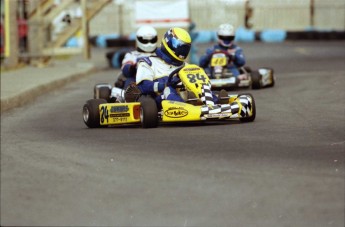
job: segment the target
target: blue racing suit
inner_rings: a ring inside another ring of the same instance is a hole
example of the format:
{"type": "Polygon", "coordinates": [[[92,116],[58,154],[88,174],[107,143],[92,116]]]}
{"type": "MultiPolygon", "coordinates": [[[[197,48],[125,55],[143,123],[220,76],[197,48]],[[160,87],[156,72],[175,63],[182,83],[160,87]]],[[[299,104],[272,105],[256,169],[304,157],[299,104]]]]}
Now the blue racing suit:
{"type": "Polygon", "coordinates": [[[200,67],[204,68],[206,73],[210,73],[211,66],[210,68],[210,66],[212,54],[218,51],[222,51],[231,52],[231,54],[229,53],[231,57],[230,61],[228,62],[227,69],[231,72],[232,72],[234,76],[238,76],[240,73],[238,69],[240,67],[244,66],[245,64],[245,57],[244,57],[242,48],[234,44],[233,44],[229,47],[225,47],[218,44],[212,47],[207,49],[205,55],[201,56],[199,62],[200,67]]]}

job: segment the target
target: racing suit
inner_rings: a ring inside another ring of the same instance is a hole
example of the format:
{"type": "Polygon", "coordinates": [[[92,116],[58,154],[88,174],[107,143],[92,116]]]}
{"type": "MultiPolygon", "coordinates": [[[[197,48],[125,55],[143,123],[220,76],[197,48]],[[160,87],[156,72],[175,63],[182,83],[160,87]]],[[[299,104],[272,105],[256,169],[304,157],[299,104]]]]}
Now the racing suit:
{"type": "Polygon", "coordinates": [[[139,59],[153,55],[155,54],[153,53],[141,52],[137,50],[136,50],[134,51],[133,51],[126,53],[122,62],[122,68],[121,66],[122,73],[125,78],[124,88],[126,88],[133,82],[135,82],[137,68],[137,64],[139,60],[139,59]]]}
{"type": "Polygon", "coordinates": [[[212,54],[218,50],[219,51],[226,51],[231,55],[229,63],[228,61],[227,69],[231,72],[233,73],[233,75],[237,77],[240,73],[238,69],[240,67],[244,66],[245,64],[245,57],[244,57],[242,48],[241,48],[235,44],[231,44],[231,46],[229,47],[225,47],[218,44],[212,47],[207,49],[205,55],[201,56],[200,59],[199,63],[200,67],[204,68],[206,72],[206,73],[210,73],[210,65],[212,54]]]}
{"type": "MultiPolygon", "coordinates": [[[[176,89],[173,85],[167,84],[168,77],[173,71],[183,67],[187,63],[181,62],[177,62],[172,60],[166,55],[162,52],[160,48],[157,48],[156,52],[156,56],[153,56],[140,59],[137,70],[136,79],[136,83],[138,87],[142,94],[150,95],[156,98],[157,107],[161,108],[161,103],[163,99],[168,100],[184,102],[181,96],[177,93],[176,89]]],[[[213,96],[214,102],[218,102],[218,98],[214,95],[213,96]]],[[[174,80],[178,79],[174,76],[174,80]]]]}
{"type": "Polygon", "coordinates": [[[138,87],[142,94],[154,96],[159,107],[162,100],[167,98],[162,94],[166,86],[169,74],[178,68],[183,66],[183,62],[177,62],[170,59],[167,55],[162,52],[160,48],[157,48],[156,52],[156,56],[145,57],[140,59],[138,63],[137,71],[136,76],[136,83],[138,87]]]}

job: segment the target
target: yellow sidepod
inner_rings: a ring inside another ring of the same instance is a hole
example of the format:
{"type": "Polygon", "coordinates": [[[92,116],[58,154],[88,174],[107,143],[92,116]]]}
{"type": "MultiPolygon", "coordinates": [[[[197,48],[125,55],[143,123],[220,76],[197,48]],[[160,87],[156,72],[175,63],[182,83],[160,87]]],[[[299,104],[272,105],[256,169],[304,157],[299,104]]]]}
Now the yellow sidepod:
{"type": "Polygon", "coordinates": [[[200,106],[196,106],[186,103],[173,101],[163,100],[162,103],[162,108],[163,106],[162,113],[162,121],[165,122],[171,122],[190,121],[201,121],[201,108],[200,106]]]}
{"type": "Polygon", "coordinates": [[[132,103],[108,103],[99,105],[100,121],[100,125],[114,125],[118,124],[135,123],[139,123],[140,121],[140,102],[134,102],[132,103]]]}

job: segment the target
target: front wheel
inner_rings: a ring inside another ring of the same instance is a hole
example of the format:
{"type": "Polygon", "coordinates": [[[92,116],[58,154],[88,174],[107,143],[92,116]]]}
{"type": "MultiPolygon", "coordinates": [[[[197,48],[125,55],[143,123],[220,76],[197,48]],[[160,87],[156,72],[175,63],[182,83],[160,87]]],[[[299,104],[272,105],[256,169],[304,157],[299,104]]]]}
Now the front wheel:
{"type": "Polygon", "coordinates": [[[84,104],[83,109],[83,120],[86,125],[90,128],[95,128],[104,127],[100,125],[100,118],[99,105],[106,103],[107,103],[107,101],[103,99],[90,99],[84,104]]]}
{"type": "Polygon", "coordinates": [[[252,83],[252,89],[259,89],[261,88],[261,84],[262,76],[258,71],[253,71],[249,74],[251,75],[252,83]]]}
{"type": "Polygon", "coordinates": [[[140,114],[141,124],[143,128],[154,128],[158,126],[158,110],[156,102],[152,97],[148,96],[141,96],[138,101],[141,103],[141,109],[140,114]]]}
{"type": "Polygon", "coordinates": [[[242,94],[238,96],[242,105],[242,108],[241,115],[243,115],[240,119],[241,122],[252,122],[255,120],[256,114],[256,110],[255,101],[253,95],[249,93],[245,94],[242,94]]]}

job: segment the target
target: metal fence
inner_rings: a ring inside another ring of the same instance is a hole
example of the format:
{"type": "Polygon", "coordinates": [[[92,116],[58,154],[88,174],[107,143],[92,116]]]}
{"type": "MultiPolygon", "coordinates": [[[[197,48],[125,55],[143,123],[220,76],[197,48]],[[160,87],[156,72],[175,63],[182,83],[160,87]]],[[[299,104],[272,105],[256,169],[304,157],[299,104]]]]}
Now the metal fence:
{"type": "MultiPolygon", "coordinates": [[[[302,31],[312,27],[323,30],[345,30],[345,0],[293,0],[249,0],[249,5],[252,11],[252,15],[249,21],[253,30],[258,31],[265,29],[283,29],[289,31],[302,31]]],[[[246,13],[245,0],[189,0],[190,14],[190,18],[197,26],[197,30],[213,30],[220,24],[226,22],[232,23],[237,27],[245,25],[245,17],[246,13]]],[[[120,5],[115,1],[104,8],[102,12],[93,19],[90,24],[90,29],[91,35],[119,33],[124,34],[129,34],[135,30],[135,23],[134,0],[126,0],[120,5]]]]}

